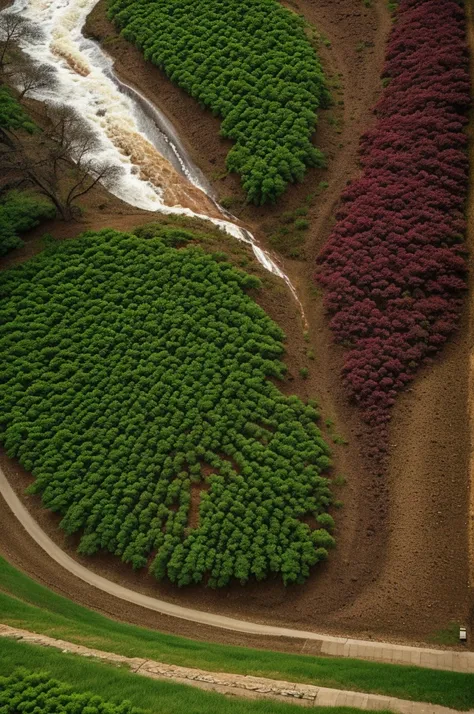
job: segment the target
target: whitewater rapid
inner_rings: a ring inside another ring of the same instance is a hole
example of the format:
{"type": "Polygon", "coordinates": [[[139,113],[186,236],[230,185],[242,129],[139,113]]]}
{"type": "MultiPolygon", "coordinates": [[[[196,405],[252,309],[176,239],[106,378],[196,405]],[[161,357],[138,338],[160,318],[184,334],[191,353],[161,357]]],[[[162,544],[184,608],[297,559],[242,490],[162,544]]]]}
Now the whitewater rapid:
{"type": "Polygon", "coordinates": [[[88,14],[92,11],[98,0],[16,0],[5,12],[15,12],[42,30],[41,38],[22,42],[20,47],[33,62],[50,67],[54,70],[56,80],[52,88],[36,90],[31,96],[39,101],[52,105],[66,105],[76,110],[94,132],[99,141],[97,159],[121,167],[121,174],[115,185],[107,190],[130,205],[153,212],[180,214],[205,218],[239,240],[251,245],[257,259],[265,269],[283,279],[289,287],[303,314],[300,301],[289,278],[270,255],[258,246],[252,234],[235,223],[236,219],[217,204],[210,185],[200,170],[193,164],[172,125],[160,111],[135,89],[121,81],[114,73],[113,62],[94,41],[83,36],[82,29],[88,14]],[[179,202],[184,198],[194,207],[201,202],[204,210],[193,210],[179,202]]]}

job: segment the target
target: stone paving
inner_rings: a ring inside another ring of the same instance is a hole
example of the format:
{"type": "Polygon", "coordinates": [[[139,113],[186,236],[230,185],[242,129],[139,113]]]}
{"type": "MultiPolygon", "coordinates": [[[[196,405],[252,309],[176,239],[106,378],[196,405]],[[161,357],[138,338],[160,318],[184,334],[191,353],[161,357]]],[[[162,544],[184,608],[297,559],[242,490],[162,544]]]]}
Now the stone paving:
{"type": "Polygon", "coordinates": [[[332,656],[341,656],[353,658],[367,659],[395,664],[401,664],[414,665],[434,669],[438,669],[470,673],[474,673],[474,652],[441,650],[386,643],[348,639],[344,642],[325,641],[324,636],[319,653],[332,656]]]}
{"type": "MultiPolygon", "coordinates": [[[[327,688],[318,686],[229,673],[219,673],[161,663],[156,661],[139,658],[133,658],[93,649],[61,640],[0,624],[0,637],[12,638],[37,645],[56,648],[65,653],[71,653],[129,667],[135,673],[155,679],[172,681],[227,695],[256,699],[270,699],[278,701],[286,701],[303,706],[354,707],[362,710],[389,711],[399,714],[454,714],[455,710],[443,706],[404,700],[388,696],[327,688]]],[[[468,714],[474,714],[473,710],[468,714]]]]}

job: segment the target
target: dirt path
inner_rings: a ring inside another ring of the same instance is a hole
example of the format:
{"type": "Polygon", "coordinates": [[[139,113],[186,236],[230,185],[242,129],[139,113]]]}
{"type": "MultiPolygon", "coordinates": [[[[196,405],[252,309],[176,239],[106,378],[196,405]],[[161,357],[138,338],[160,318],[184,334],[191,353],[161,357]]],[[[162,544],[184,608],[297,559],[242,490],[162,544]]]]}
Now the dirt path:
{"type": "Polygon", "coordinates": [[[273,626],[225,617],[208,612],[187,608],[168,602],[149,597],[108,580],[87,569],[62,551],[41,529],[15,494],[4,473],[0,469],[0,490],[7,505],[29,535],[59,566],[87,584],[119,599],[168,616],[216,628],[254,635],[310,641],[315,644],[319,654],[357,658],[393,663],[417,664],[422,667],[455,671],[474,672],[474,653],[470,652],[455,653],[447,651],[344,638],[333,637],[309,631],[273,626]]]}
{"type": "MultiPolygon", "coordinates": [[[[470,478],[468,521],[469,520],[468,534],[469,574],[469,583],[471,591],[471,600],[474,601],[474,454],[473,450],[474,442],[474,327],[471,309],[471,318],[469,324],[469,346],[470,350],[469,363],[469,375],[468,388],[470,456],[469,472],[470,478]]],[[[474,168],[474,114],[471,113],[471,118],[469,130],[470,142],[469,154],[471,170],[471,176],[469,196],[467,210],[468,236],[468,242],[471,247],[471,275],[473,266],[472,246],[474,246],[474,183],[472,175],[474,168]]],[[[468,24],[468,37],[471,55],[471,61],[470,70],[472,87],[474,87],[474,6],[472,2],[466,2],[466,9],[468,24]]],[[[474,603],[471,612],[471,628],[474,627],[474,603]]],[[[472,306],[473,296],[471,291],[470,301],[472,306]]]]}

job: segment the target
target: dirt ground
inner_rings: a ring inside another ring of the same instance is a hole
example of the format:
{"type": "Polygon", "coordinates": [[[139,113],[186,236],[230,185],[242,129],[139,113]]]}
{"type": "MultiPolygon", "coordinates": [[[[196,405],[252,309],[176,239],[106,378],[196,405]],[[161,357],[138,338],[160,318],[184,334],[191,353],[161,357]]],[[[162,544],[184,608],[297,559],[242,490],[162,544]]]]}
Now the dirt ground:
{"type": "MultiPolygon", "coordinates": [[[[468,398],[469,436],[470,441],[469,458],[469,475],[468,524],[467,534],[468,540],[468,555],[469,571],[468,575],[471,605],[469,626],[471,635],[474,631],[474,455],[472,449],[474,441],[474,328],[472,317],[472,264],[473,260],[472,249],[474,242],[474,182],[471,177],[474,165],[474,115],[471,111],[471,119],[469,129],[470,144],[469,149],[469,154],[471,169],[471,176],[467,209],[468,239],[468,245],[471,250],[471,289],[469,303],[471,307],[469,315],[469,346],[470,350],[469,363],[468,398]]],[[[471,56],[470,72],[471,78],[471,86],[474,87],[474,5],[471,1],[466,6],[468,25],[468,37],[471,56]]]]}
{"type": "MultiPolygon", "coordinates": [[[[345,507],[335,512],[337,547],[326,564],[316,568],[306,585],[285,588],[277,581],[213,591],[197,587],[180,590],[132,570],[108,555],[85,559],[74,554],[75,542],[57,529],[58,518],[42,509],[37,497],[21,496],[44,528],[68,552],[91,569],[135,589],[190,606],[259,621],[381,639],[421,642],[453,622],[468,622],[467,526],[469,433],[467,416],[468,338],[468,305],[459,331],[436,364],[421,375],[396,405],[391,432],[391,456],[384,474],[364,456],[372,436],[345,398],[340,381],[341,349],[333,345],[324,314],[321,295],[313,286],[314,259],[331,230],[334,208],[347,181],[357,173],[357,141],[373,119],[371,109],[378,95],[386,40],[391,24],[384,0],[375,0],[371,9],[358,0],[293,0],[288,6],[304,15],[332,44],[322,44],[320,49],[326,72],[331,78],[335,106],[321,114],[314,142],[326,152],[329,162],[327,171],[310,170],[302,184],[290,187],[278,206],[261,208],[243,205],[238,176],[223,176],[229,142],[219,137],[219,122],[170,82],[162,72],[144,61],[138,51],[120,38],[105,16],[105,4],[102,0],[87,20],[86,33],[102,41],[103,47],[114,57],[119,75],[140,90],[169,116],[194,160],[212,182],[219,197],[238,197],[231,210],[265,243],[282,212],[295,210],[323,179],[329,186],[312,202],[308,218],[312,221],[304,249],[304,260],[282,259],[286,271],[296,286],[309,324],[309,344],[304,341],[298,311],[287,291],[271,290],[261,303],[288,334],[286,359],[291,375],[283,390],[318,399],[325,419],[330,418],[336,426],[323,429],[328,440],[336,433],[348,439],[348,446],[335,446],[335,475],[344,475],[347,484],[336,490],[345,507]],[[306,382],[297,375],[301,364],[311,369],[306,382]],[[308,347],[315,352],[315,361],[306,361],[308,347]]],[[[167,631],[224,641],[267,646],[242,635],[191,628],[189,623],[169,620],[118,602],[79,583],[47,560],[2,507],[1,514],[0,551],[25,571],[64,594],[117,617],[167,631]]],[[[124,206],[110,197],[92,198],[83,217],[83,226],[125,228],[149,220],[149,214],[124,206]]],[[[32,479],[5,456],[1,462],[19,494],[32,479]]],[[[35,234],[19,255],[27,256],[39,249],[35,234]]],[[[71,237],[78,227],[59,227],[62,237],[71,237]]]]}

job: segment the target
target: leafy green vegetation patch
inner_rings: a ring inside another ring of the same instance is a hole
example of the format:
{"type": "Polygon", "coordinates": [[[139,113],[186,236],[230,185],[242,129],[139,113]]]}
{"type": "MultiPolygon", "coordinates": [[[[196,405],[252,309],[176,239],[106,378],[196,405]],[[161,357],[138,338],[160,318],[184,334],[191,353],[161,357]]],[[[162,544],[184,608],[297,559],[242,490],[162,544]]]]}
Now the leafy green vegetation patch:
{"type": "Polygon", "coordinates": [[[22,712],[69,714],[140,714],[140,710],[134,707],[127,701],[117,705],[106,701],[96,694],[75,692],[67,685],[51,678],[44,672],[33,672],[23,668],[17,670],[8,677],[0,677],[0,713],[5,714],[16,714],[22,712]]]}
{"type": "Polygon", "coordinates": [[[0,344],[4,365],[0,392],[1,438],[8,452],[36,477],[33,492],[40,492],[45,506],[64,515],[61,524],[67,533],[83,532],[78,551],[87,555],[106,549],[138,568],[148,565],[159,580],[166,576],[179,585],[205,580],[212,587],[224,586],[234,577],[243,582],[279,573],[285,583],[302,582],[335,542],[330,534],[332,519],[326,512],[332,500],[327,478],[320,474],[330,465],[329,450],[316,425],[317,411],[295,396],[285,397],[267,377],[282,378],[283,332],[245,292],[260,285],[258,280],[194,246],[178,249],[165,244],[189,240],[190,232],[162,229],[157,238],[147,239],[107,230],[60,244],[3,275],[0,344]],[[308,514],[321,519],[321,527],[311,528],[301,519],[308,514]]]}
{"type": "Polygon", "coordinates": [[[0,256],[4,255],[12,249],[21,246],[23,243],[18,234],[35,227],[43,220],[54,218],[56,212],[54,206],[43,197],[23,191],[12,191],[0,197],[0,256]]]}
{"type": "Polygon", "coordinates": [[[324,156],[311,143],[318,107],[329,105],[329,95],[319,60],[305,32],[304,19],[271,0],[154,0],[109,0],[109,15],[122,30],[122,35],[143,50],[145,58],[164,70],[171,80],[222,119],[221,135],[236,141],[227,158],[227,170],[239,173],[249,200],[258,204],[276,200],[290,182],[301,181],[308,166],[324,166],[324,156]]]}
{"type": "MultiPolygon", "coordinates": [[[[1,186],[0,191],[0,257],[16,247],[20,247],[23,243],[18,234],[36,226],[43,220],[54,217],[56,212],[54,206],[48,201],[44,197],[22,191],[5,191],[1,186]]],[[[0,85],[0,143],[7,152],[13,149],[12,132],[22,130],[33,135],[38,129],[23,108],[5,85],[0,85]]],[[[3,179],[8,187],[9,174],[5,166],[3,179]]]]}
{"type": "Polygon", "coordinates": [[[0,133],[6,130],[13,129],[18,130],[22,129],[31,134],[38,130],[36,126],[11,92],[5,85],[0,85],[0,133]]]}

